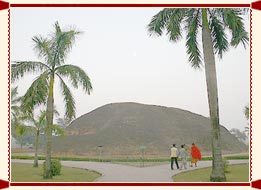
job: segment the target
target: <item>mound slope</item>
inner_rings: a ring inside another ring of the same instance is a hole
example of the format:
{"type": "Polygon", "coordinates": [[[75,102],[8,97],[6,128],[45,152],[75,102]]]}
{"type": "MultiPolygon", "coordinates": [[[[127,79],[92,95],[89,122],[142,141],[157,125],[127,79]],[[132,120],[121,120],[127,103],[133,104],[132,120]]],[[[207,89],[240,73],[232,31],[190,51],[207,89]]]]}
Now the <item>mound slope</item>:
{"type": "MultiPolygon", "coordinates": [[[[143,150],[146,157],[158,157],[169,156],[169,149],[174,142],[178,145],[185,144],[189,145],[193,142],[197,144],[205,154],[211,154],[211,141],[210,137],[211,131],[209,118],[187,111],[175,108],[151,105],[147,105],[135,103],[113,103],[101,107],[80,117],[71,123],[71,124],[66,130],[66,136],[54,138],[53,149],[56,152],[87,155],[90,156],[119,157],[125,157],[140,156],[143,150]]],[[[220,126],[221,132],[223,153],[235,153],[247,151],[247,147],[239,141],[224,127],[220,126]]]]}

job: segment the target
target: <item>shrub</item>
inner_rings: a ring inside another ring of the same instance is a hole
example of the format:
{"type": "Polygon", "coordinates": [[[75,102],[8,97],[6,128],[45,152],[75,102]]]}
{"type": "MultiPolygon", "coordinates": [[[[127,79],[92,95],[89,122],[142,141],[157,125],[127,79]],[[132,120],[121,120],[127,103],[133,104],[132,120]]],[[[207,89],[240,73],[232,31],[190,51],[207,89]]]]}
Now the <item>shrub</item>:
{"type": "Polygon", "coordinates": [[[224,159],[222,160],[223,164],[224,173],[229,173],[230,171],[228,169],[228,160],[226,159],[224,159]]]}
{"type": "MultiPolygon", "coordinates": [[[[52,176],[62,175],[61,174],[61,162],[58,160],[52,159],[51,162],[51,170],[52,176]]],[[[46,164],[45,160],[43,164],[43,168],[45,171],[46,164]]]]}

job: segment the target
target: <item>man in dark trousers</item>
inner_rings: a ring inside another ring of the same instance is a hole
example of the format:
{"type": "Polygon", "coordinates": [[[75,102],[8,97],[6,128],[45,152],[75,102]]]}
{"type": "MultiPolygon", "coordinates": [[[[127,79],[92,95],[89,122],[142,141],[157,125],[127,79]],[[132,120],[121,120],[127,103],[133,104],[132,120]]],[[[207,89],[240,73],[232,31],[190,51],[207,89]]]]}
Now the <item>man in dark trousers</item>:
{"type": "Polygon", "coordinates": [[[171,169],[173,170],[174,169],[173,167],[173,163],[174,159],[177,167],[177,169],[179,169],[178,160],[177,162],[178,154],[178,149],[177,149],[175,144],[173,144],[173,147],[171,149],[171,169]]]}

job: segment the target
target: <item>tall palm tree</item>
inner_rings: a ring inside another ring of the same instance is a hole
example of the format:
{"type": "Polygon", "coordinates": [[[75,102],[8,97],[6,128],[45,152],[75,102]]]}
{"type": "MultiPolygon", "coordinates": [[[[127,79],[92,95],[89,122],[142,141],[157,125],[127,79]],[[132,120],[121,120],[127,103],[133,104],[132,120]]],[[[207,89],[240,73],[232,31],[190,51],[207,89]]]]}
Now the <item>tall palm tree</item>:
{"type": "Polygon", "coordinates": [[[77,66],[73,65],[65,64],[65,60],[73,45],[77,36],[82,33],[72,28],[63,32],[57,21],[54,26],[54,32],[47,38],[42,37],[41,35],[35,36],[32,39],[34,43],[34,48],[38,56],[43,61],[15,61],[12,65],[11,77],[13,82],[14,81],[19,79],[28,73],[40,73],[37,79],[33,81],[23,98],[23,104],[28,108],[33,108],[33,106],[42,104],[42,103],[46,104],[47,119],[46,140],[46,166],[44,172],[44,178],[52,178],[51,169],[52,131],[54,107],[54,89],[55,81],[58,79],[60,83],[61,90],[65,104],[65,117],[70,120],[75,117],[75,102],[72,93],[64,80],[64,76],[69,80],[74,88],[82,87],[84,91],[90,94],[92,87],[90,80],[84,70],[77,66]]]}
{"type": "Polygon", "coordinates": [[[242,17],[241,17],[244,12],[242,9],[201,8],[179,9],[181,8],[175,9],[168,8],[162,10],[154,16],[148,26],[148,30],[151,34],[155,34],[161,36],[165,30],[171,41],[176,42],[181,39],[183,30],[186,31],[186,43],[187,53],[189,56],[189,61],[194,68],[200,68],[204,62],[207,87],[208,99],[211,124],[212,130],[211,134],[212,138],[212,154],[213,158],[212,167],[212,172],[210,178],[211,181],[225,181],[226,179],[223,168],[222,159],[220,138],[219,117],[218,99],[217,84],[215,62],[215,54],[222,58],[224,52],[228,51],[230,45],[236,47],[241,42],[245,47],[248,43],[248,34],[245,29],[242,17]],[[231,40],[229,44],[225,30],[231,31],[231,40]],[[200,32],[202,36],[202,42],[203,46],[201,50],[198,40],[200,32]],[[202,53],[203,51],[203,59],[202,57],[202,53]]]}

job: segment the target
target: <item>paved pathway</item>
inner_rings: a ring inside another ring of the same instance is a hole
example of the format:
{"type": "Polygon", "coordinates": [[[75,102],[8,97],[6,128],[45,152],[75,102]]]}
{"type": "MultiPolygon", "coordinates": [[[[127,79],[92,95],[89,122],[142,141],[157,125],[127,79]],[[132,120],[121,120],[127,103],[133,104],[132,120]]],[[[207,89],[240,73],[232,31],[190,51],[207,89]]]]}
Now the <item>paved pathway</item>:
{"type": "MultiPolygon", "coordinates": [[[[170,171],[170,164],[158,165],[159,166],[142,167],[142,168],[131,166],[117,164],[105,163],[96,162],[76,161],[61,161],[62,165],[65,166],[86,169],[96,171],[102,174],[102,176],[96,180],[99,182],[172,182],[172,176],[187,170],[179,170],[175,169],[170,171]]],[[[211,167],[211,161],[200,161],[197,168],[211,167]]],[[[250,160],[230,160],[228,164],[235,164],[248,163],[250,160]]],[[[33,160],[14,160],[13,158],[12,162],[29,163],[33,163],[33,160]]],[[[188,170],[194,170],[196,167],[188,167],[188,170]]],[[[39,163],[43,163],[40,160],[39,163]]]]}

